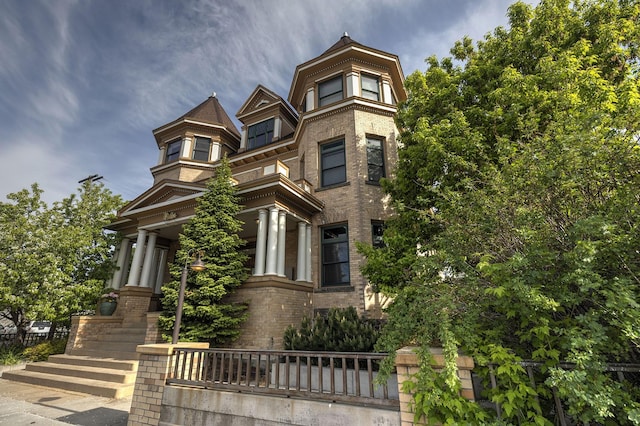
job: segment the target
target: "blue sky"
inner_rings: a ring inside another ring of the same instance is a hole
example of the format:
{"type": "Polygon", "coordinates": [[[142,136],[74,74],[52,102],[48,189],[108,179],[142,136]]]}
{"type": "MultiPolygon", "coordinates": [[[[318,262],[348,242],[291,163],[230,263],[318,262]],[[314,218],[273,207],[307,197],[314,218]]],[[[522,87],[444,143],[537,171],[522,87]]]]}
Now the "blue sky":
{"type": "Polygon", "coordinates": [[[129,201],[153,185],[149,169],[156,164],[158,153],[152,130],[181,116],[214,92],[231,118],[259,83],[286,99],[295,66],[319,55],[347,32],[352,39],[368,46],[399,55],[405,75],[425,68],[424,59],[430,55],[447,56],[452,43],[466,35],[478,40],[499,25],[507,25],[506,12],[511,0],[332,0],[313,1],[291,0],[81,0],[2,0],[0,10],[0,200],[6,201],[6,194],[28,187],[36,181],[44,191],[44,199],[50,203],[75,192],[81,179],[94,174],[101,175],[106,186],[129,201]]]}

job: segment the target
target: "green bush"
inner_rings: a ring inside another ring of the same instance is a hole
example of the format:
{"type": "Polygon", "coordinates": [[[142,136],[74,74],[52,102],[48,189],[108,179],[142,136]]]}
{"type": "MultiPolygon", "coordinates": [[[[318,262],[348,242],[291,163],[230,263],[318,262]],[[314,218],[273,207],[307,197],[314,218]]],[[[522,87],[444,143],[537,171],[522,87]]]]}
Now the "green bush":
{"type": "Polygon", "coordinates": [[[16,365],[22,361],[22,357],[23,347],[20,345],[12,345],[0,348],[0,365],[16,365]]]}
{"type": "Polygon", "coordinates": [[[24,358],[29,361],[46,361],[50,355],[56,354],[60,354],[64,353],[66,347],[67,339],[57,339],[43,342],[32,347],[26,348],[22,353],[24,358]]]}
{"type": "Polygon", "coordinates": [[[299,329],[289,325],[284,334],[284,346],[286,350],[330,351],[345,352],[372,352],[379,335],[375,322],[359,317],[354,307],[349,307],[345,309],[337,308],[331,308],[326,316],[319,314],[312,320],[307,317],[303,318],[299,329]]]}

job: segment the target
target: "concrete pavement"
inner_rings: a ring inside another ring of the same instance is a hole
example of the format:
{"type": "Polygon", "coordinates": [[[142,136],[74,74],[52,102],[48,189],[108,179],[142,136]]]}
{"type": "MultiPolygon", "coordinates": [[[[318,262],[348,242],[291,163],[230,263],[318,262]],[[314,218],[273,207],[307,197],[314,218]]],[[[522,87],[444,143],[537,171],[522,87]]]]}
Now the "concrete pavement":
{"type": "Polygon", "coordinates": [[[50,388],[16,382],[0,378],[0,425],[15,426],[48,426],[52,425],[109,426],[123,426],[127,424],[128,414],[131,404],[131,398],[117,399],[111,399],[91,395],[76,393],[50,388]]]}

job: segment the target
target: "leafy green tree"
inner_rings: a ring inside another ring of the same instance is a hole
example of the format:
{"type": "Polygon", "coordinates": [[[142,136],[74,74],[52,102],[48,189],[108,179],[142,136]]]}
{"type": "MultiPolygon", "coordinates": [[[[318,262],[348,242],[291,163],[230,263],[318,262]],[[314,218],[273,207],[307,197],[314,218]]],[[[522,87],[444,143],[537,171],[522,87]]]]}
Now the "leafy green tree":
{"type": "Polygon", "coordinates": [[[180,238],[180,248],[177,253],[175,263],[171,265],[172,281],[163,287],[163,313],[160,319],[160,327],[168,332],[173,329],[178,298],[181,273],[184,265],[191,262],[193,253],[200,252],[207,267],[204,271],[188,274],[179,339],[186,341],[204,341],[216,345],[226,344],[239,336],[241,323],[246,319],[247,305],[240,303],[232,303],[225,299],[232,291],[243,283],[249,275],[245,264],[248,256],[241,250],[245,242],[239,236],[243,223],[236,217],[241,210],[231,178],[231,173],[228,161],[225,156],[216,170],[216,176],[208,181],[204,194],[198,199],[194,217],[184,226],[180,238]]]}
{"type": "Polygon", "coordinates": [[[502,407],[503,419],[516,424],[549,424],[540,401],[550,395],[553,386],[570,407],[569,414],[582,423],[640,424],[640,400],[637,389],[602,372],[606,362],[638,362],[640,338],[640,257],[637,250],[640,237],[640,99],[638,50],[640,41],[640,3],[626,0],[544,0],[534,8],[518,1],[509,8],[509,29],[498,28],[476,46],[466,37],[450,50],[454,58],[429,58],[427,71],[413,73],[406,82],[410,98],[400,106],[398,117],[402,146],[395,179],[383,183],[393,201],[398,216],[387,224],[384,249],[359,246],[368,259],[363,271],[378,289],[395,298],[388,311],[389,321],[379,348],[392,351],[405,344],[419,343],[423,360],[416,387],[416,413],[435,421],[467,423],[486,422],[488,413],[459,397],[454,361],[459,349],[473,355],[481,370],[498,363],[499,382],[508,383],[488,395],[502,407]],[[523,358],[541,362],[548,378],[534,388],[518,363],[523,358]],[[428,345],[442,345],[449,365],[439,374],[429,369],[428,345]],[[444,384],[445,394],[430,392],[435,383],[444,384]],[[573,370],[561,369],[561,360],[576,364],[573,370]]]}
{"type": "Polygon", "coordinates": [[[92,308],[98,295],[113,271],[114,265],[110,258],[118,236],[103,229],[115,216],[115,212],[122,204],[121,196],[115,196],[101,184],[88,181],[79,188],[77,196],[73,194],[50,207],[41,200],[42,190],[34,183],[30,191],[26,189],[7,195],[9,202],[0,203],[0,301],[1,315],[16,323],[23,337],[30,320],[49,320],[53,322],[52,334],[57,323],[68,323],[71,312],[92,308]]]}

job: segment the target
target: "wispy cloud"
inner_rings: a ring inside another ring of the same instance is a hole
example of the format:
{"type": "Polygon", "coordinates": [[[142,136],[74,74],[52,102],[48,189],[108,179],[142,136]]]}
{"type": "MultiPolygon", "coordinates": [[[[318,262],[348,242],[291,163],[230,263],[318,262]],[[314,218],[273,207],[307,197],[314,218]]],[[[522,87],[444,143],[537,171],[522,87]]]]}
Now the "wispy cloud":
{"type": "Polygon", "coordinates": [[[320,54],[338,40],[344,31],[361,43],[399,55],[405,72],[424,68],[423,59],[432,54],[445,55],[453,42],[468,33],[476,39],[504,22],[508,0],[384,0],[373,3],[367,0],[309,2],[281,0],[194,0],[82,1],[8,0],[0,3],[0,94],[0,144],[9,155],[0,160],[0,195],[26,187],[36,179],[45,189],[45,197],[55,200],[74,192],[77,179],[99,172],[112,189],[132,199],[152,184],[148,170],[157,161],[157,149],[151,130],[182,115],[215,91],[228,113],[233,116],[258,84],[263,84],[286,98],[295,66],[320,54]]]}

